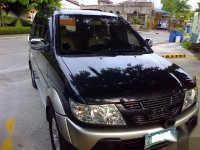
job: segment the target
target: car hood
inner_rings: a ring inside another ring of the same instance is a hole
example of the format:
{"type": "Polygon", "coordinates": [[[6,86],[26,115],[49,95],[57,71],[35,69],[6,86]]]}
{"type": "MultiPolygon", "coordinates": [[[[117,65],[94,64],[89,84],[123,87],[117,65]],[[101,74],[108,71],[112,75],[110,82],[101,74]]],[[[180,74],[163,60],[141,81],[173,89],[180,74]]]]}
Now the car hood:
{"type": "Polygon", "coordinates": [[[158,94],[172,93],[189,89],[195,86],[195,81],[178,66],[167,61],[161,57],[157,55],[152,53],[153,54],[148,54],[129,56],[128,55],[122,56],[101,56],[79,57],[62,57],[63,60],[68,69],[64,70],[68,75],[67,79],[71,87],[77,96],[82,98],[87,103],[98,103],[119,102],[120,98],[127,99],[136,99],[139,97],[148,97],[155,93],[158,94]]]}

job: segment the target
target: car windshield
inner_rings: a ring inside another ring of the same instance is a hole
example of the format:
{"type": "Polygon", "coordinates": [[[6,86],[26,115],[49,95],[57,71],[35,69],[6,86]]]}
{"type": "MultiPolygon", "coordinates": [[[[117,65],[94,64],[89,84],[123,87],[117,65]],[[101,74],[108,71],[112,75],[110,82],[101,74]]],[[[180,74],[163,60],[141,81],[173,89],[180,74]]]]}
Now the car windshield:
{"type": "Polygon", "coordinates": [[[60,15],[59,22],[59,39],[60,50],[63,55],[69,53],[73,54],[80,53],[78,54],[91,53],[97,53],[116,52],[120,53],[121,52],[147,52],[148,48],[134,32],[128,24],[123,21],[120,17],[100,16],[73,15],[60,15]]]}

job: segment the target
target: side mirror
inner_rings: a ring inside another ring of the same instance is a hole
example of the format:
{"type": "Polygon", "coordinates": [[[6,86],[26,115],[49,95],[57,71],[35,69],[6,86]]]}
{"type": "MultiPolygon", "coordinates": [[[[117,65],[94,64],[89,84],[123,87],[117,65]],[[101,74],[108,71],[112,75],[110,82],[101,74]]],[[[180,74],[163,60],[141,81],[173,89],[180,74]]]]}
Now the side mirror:
{"type": "Polygon", "coordinates": [[[151,48],[153,45],[153,40],[151,39],[145,39],[145,41],[151,48]]]}
{"type": "Polygon", "coordinates": [[[49,48],[49,43],[47,43],[44,39],[40,38],[34,38],[29,41],[31,49],[36,50],[47,51],[49,48]]]}

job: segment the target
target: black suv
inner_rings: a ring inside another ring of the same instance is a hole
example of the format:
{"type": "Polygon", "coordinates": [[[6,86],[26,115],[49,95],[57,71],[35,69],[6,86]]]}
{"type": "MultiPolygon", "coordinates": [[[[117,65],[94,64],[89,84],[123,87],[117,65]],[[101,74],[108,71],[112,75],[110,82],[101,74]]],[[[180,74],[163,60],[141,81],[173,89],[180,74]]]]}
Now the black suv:
{"type": "Polygon", "coordinates": [[[66,11],[62,10],[49,9],[38,12],[35,18],[29,40],[30,49],[29,52],[29,62],[33,87],[38,89],[45,107],[48,120],[53,149],[58,150],[69,149],[92,150],[145,149],[158,148],[177,141],[181,135],[192,129],[197,123],[197,118],[199,107],[197,100],[197,91],[196,82],[178,66],[170,62],[155,54],[151,48],[150,44],[150,40],[145,40],[121,17],[114,14],[99,11],[81,10],[66,11]]]}

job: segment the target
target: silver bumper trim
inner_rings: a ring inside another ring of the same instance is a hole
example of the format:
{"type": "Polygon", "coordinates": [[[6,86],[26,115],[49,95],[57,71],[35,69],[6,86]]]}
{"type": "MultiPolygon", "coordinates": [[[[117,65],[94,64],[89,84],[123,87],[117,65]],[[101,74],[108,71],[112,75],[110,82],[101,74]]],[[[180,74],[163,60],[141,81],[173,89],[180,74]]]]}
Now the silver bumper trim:
{"type": "MultiPolygon", "coordinates": [[[[80,150],[90,150],[100,139],[105,138],[119,138],[122,140],[124,140],[138,138],[144,137],[144,135],[156,132],[164,129],[164,128],[158,125],[153,125],[138,127],[120,128],[105,128],[101,127],[97,129],[81,127],[73,122],[68,118],[67,117],[67,122],[71,139],[74,146],[78,148],[80,150]]],[[[181,113],[180,115],[176,117],[176,120],[175,127],[179,127],[183,125],[184,126],[192,116],[196,115],[197,117],[199,109],[199,105],[198,103],[193,107],[186,111],[181,113]]]]}

